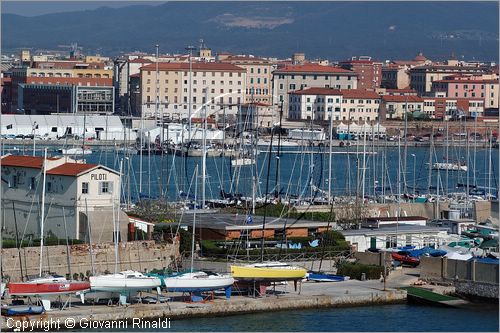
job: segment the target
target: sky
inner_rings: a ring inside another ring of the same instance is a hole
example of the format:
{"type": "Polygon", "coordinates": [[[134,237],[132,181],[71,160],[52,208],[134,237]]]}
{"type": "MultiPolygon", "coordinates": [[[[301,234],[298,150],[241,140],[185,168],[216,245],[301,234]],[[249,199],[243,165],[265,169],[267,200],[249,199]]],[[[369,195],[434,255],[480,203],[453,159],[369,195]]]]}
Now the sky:
{"type": "Polygon", "coordinates": [[[26,16],[34,16],[52,13],[85,10],[90,10],[105,6],[116,8],[123,7],[135,4],[142,4],[153,5],[162,3],[165,1],[125,1],[121,0],[107,1],[90,0],[84,1],[70,1],[66,0],[58,1],[46,1],[38,0],[34,1],[14,0],[1,0],[1,12],[21,15],[26,16]]]}

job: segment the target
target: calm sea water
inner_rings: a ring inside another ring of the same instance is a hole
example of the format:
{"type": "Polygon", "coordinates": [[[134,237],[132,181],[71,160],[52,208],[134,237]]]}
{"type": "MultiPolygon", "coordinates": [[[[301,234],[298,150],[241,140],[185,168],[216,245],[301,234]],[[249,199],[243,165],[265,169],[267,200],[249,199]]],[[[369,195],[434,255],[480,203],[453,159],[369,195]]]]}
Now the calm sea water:
{"type": "MultiPolygon", "coordinates": [[[[499,332],[499,322],[498,307],[490,304],[477,305],[477,309],[461,309],[434,307],[405,304],[392,305],[305,310],[283,311],[211,318],[196,318],[171,321],[171,328],[155,331],[204,331],[225,332],[248,331],[269,331],[273,332],[292,331],[305,331],[368,332],[427,332],[431,331],[454,332],[499,332]]],[[[135,329],[128,327],[128,331],[140,331],[135,329]]]]}
{"type": "MultiPolygon", "coordinates": [[[[489,150],[484,148],[469,149],[469,172],[429,171],[427,167],[429,160],[429,147],[408,147],[405,169],[403,146],[399,152],[397,147],[374,147],[375,155],[365,155],[365,195],[374,195],[376,188],[384,186],[386,195],[398,193],[398,161],[401,166],[401,193],[413,193],[415,184],[415,192],[424,194],[429,192],[429,174],[431,179],[432,193],[436,192],[435,188],[439,182],[440,194],[465,191],[456,184],[466,184],[468,177],[470,186],[474,184],[482,188],[491,188],[491,194],[498,190],[498,148],[492,151],[490,168],[489,150]]],[[[276,153],[272,153],[269,174],[269,193],[278,189],[283,193],[297,196],[308,197],[314,196],[314,188],[327,192],[329,185],[329,154],[319,154],[320,151],[327,152],[328,148],[313,147],[313,153],[303,154],[282,154],[278,160],[276,153]]],[[[142,195],[156,197],[165,192],[169,200],[179,200],[178,191],[194,193],[193,174],[197,164],[201,173],[202,159],[194,157],[184,158],[170,155],[149,157],[144,154],[142,173],[142,195]]],[[[228,192],[251,196],[252,188],[252,178],[256,173],[258,179],[257,196],[264,197],[268,171],[268,153],[263,146],[259,155],[257,166],[232,167],[229,158],[213,157],[207,158],[206,199],[220,199],[220,188],[228,192]]],[[[116,150],[94,148],[94,153],[86,157],[87,163],[99,163],[119,171],[122,163],[124,175],[122,191],[123,195],[122,202],[130,196],[131,201],[137,201],[139,197],[140,173],[140,159],[138,155],[133,155],[127,158],[116,150]]],[[[334,154],[332,162],[332,191],[334,195],[355,194],[357,173],[356,164],[360,166],[360,179],[362,179],[363,155],[334,154]]],[[[448,161],[453,162],[459,161],[466,162],[466,147],[454,146],[448,149],[448,161]]],[[[5,147],[6,152],[31,155],[32,147],[21,143],[12,151],[13,145],[5,147]]],[[[445,161],[446,151],[443,147],[438,147],[433,151],[432,163],[445,161]]],[[[312,151],[309,147],[287,147],[283,150],[301,150],[312,151]]],[[[333,151],[337,153],[347,153],[347,148],[334,147],[333,151]]],[[[363,147],[349,147],[350,152],[363,152],[363,147]]],[[[37,148],[37,156],[44,154],[40,144],[37,148]]],[[[53,146],[48,148],[50,154],[57,155],[53,146]]],[[[201,198],[201,178],[197,193],[201,198]]],[[[319,191],[316,196],[322,196],[319,191]]],[[[371,147],[365,149],[370,152],[371,147]]]]}

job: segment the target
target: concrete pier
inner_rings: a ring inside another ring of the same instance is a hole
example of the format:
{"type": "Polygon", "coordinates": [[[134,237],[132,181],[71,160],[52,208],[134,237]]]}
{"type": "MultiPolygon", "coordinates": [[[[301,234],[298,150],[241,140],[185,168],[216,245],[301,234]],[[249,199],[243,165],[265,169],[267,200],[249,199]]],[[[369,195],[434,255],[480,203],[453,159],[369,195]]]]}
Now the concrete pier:
{"type": "MultiPolygon", "coordinates": [[[[406,301],[406,291],[392,289],[382,290],[382,284],[379,280],[365,281],[352,280],[341,282],[325,283],[305,282],[299,286],[300,290],[295,292],[292,284],[277,286],[274,292],[257,298],[245,296],[234,296],[227,300],[222,295],[216,296],[213,301],[205,303],[188,303],[177,301],[158,304],[135,304],[128,306],[84,305],[75,300],[71,308],[62,311],[54,310],[39,316],[9,317],[1,316],[1,330],[13,330],[17,320],[18,326],[23,322],[34,325],[42,325],[42,321],[49,321],[55,324],[50,326],[50,330],[74,328],[88,328],[89,321],[98,321],[100,326],[119,322],[131,328],[134,318],[145,320],[158,320],[158,318],[168,318],[171,322],[171,327],[175,329],[175,319],[198,317],[212,317],[239,314],[273,311],[311,308],[342,307],[397,303],[406,301]]],[[[168,297],[179,296],[179,294],[168,293],[168,297]]]]}

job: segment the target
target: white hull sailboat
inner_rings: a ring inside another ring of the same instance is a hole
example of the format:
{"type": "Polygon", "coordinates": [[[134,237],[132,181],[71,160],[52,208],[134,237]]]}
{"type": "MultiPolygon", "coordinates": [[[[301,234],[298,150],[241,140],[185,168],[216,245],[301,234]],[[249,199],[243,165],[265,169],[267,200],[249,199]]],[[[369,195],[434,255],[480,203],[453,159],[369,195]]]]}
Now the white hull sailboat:
{"type": "Polygon", "coordinates": [[[468,168],[466,165],[462,165],[457,163],[441,163],[437,162],[439,163],[435,163],[432,165],[432,169],[437,170],[443,170],[456,171],[460,171],[467,172],[468,168]]]}
{"type": "Polygon", "coordinates": [[[92,276],[89,278],[91,291],[100,291],[122,293],[128,293],[154,289],[162,285],[159,278],[146,276],[139,272],[129,270],[131,271],[124,271],[114,274],[109,274],[96,276],[92,276]]]}
{"type": "Polygon", "coordinates": [[[209,274],[205,272],[194,272],[192,273],[186,273],[175,276],[163,278],[167,291],[178,292],[193,292],[212,291],[222,289],[226,290],[232,286],[235,280],[230,275],[216,274],[217,273],[209,274]]]}

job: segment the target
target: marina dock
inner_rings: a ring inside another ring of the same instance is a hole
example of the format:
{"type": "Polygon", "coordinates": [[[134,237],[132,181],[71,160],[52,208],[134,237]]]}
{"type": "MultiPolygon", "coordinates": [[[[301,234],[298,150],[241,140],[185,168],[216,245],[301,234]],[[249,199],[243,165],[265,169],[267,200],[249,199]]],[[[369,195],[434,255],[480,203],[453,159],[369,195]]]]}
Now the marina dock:
{"type": "MultiPolygon", "coordinates": [[[[295,292],[292,285],[283,285],[277,286],[274,292],[256,298],[247,296],[233,296],[229,299],[225,299],[222,295],[217,295],[213,301],[202,303],[189,303],[176,300],[157,304],[134,304],[127,306],[115,306],[82,304],[75,300],[70,309],[50,311],[43,315],[33,316],[14,317],[8,322],[9,317],[2,316],[1,325],[1,331],[12,330],[13,320],[24,322],[49,321],[61,323],[60,329],[75,328],[86,328],[89,322],[100,322],[95,325],[105,325],[112,322],[131,323],[135,317],[144,320],[156,321],[160,318],[164,319],[168,318],[171,322],[171,327],[175,329],[175,320],[196,317],[211,317],[250,313],[312,308],[345,307],[381,304],[401,303],[406,301],[406,291],[393,289],[382,290],[382,285],[379,280],[365,281],[350,280],[338,283],[323,283],[305,282],[299,287],[299,291],[295,292]],[[64,325],[69,322],[71,327],[64,325]]],[[[178,298],[181,294],[175,293],[167,293],[169,298],[178,298]]],[[[95,327],[107,327],[105,326],[91,326],[95,327]]]]}

